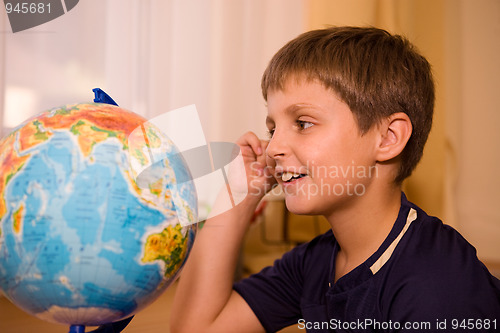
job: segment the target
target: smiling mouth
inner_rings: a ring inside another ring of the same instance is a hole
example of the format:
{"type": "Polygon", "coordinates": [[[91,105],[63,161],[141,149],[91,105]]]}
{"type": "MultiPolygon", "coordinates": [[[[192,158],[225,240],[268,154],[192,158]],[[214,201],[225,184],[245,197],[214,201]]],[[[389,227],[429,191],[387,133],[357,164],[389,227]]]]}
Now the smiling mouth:
{"type": "Polygon", "coordinates": [[[304,177],[308,175],[304,174],[290,172],[283,172],[281,176],[281,180],[286,183],[288,183],[293,181],[304,177]]]}

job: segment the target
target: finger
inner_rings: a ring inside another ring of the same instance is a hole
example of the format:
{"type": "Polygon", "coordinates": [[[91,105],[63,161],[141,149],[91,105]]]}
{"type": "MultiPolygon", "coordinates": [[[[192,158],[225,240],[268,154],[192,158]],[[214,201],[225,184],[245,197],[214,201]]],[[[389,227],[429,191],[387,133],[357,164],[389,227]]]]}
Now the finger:
{"type": "Polygon", "coordinates": [[[255,154],[259,156],[262,155],[263,151],[261,143],[261,140],[252,132],[247,132],[241,137],[240,138],[236,143],[241,147],[249,146],[255,154]]]}

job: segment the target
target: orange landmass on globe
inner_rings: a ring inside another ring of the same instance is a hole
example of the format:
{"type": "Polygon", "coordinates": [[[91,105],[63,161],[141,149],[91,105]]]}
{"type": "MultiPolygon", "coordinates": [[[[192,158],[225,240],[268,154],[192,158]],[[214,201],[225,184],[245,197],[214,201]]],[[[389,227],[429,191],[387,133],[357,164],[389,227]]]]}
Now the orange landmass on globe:
{"type": "Polygon", "coordinates": [[[147,263],[157,260],[162,260],[165,264],[165,276],[169,277],[175,273],[181,265],[186,255],[188,238],[182,234],[182,228],[180,224],[176,224],[178,225],[165,227],[162,232],[149,235],[146,241],[142,262],[147,263]]]}
{"type": "Polygon", "coordinates": [[[24,205],[21,204],[19,208],[13,213],[13,227],[14,233],[19,234],[20,234],[22,227],[24,215],[24,205]]]}
{"type": "Polygon", "coordinates": [[[149,184],[149,189],[151,193],[157,196],[160,196],[162,193],[165,187],[164,184],[164,180],[162,179],[158,179],[158,180],[149,184]]]}
{"type": "MultiPolygon", "coordinates": [[[[15,133],[13,133],[3,139],[0,143],[0,160],[4,161],[0,165],[0,193],[3,194],[6,187],[9,181],[18,171],[24,164],[29,157],[29,155],[19,156],[14,148],[16,137],[15,133]]],[[[3,195],[0,199],[0,218],[4,216],[7,211],[6,203],[3,195]]]]}
{"type": "Polygon", "coordinates": [[[144,150],[146,149],[155,148],[161,147],[162,141],[157,128],[146,122],[129,134],[129,151],[132,156],[143,166],[150,165],[156,161],[151,161],[152,155],[150,150],[147,154],[144,150]]]}
{"type": "Polygon", "coordinates": [[[146,120],[142,117],[134,113],[122,109],[118,112],[117,107],[103,104],[78,104],[61,108],[37,118],[45,128],[55,129],[70,129],[72,133],[78,136],[78,142],[83,153],[86,157],[90,154],[92,146],[111,137],[115,137],[124,145],[124,149],[128,147],[128,137],[135,129],[143,124],[146,120]]]}
{"type": "Polygon", "coordinates": [[[19,143],[20,153],[35,146],[49,139],[53,134],[51,131],[41,128],[41,123],[36,120],[28,123],[22,127],[18,130],[19,143]]]}
{"type": "Polygon", "coordinates": [[[80,149],[84,156],[87,157],[91,154],[93,148],[96,143],[104,141],[110,137],[110,133],[103,131],[99,131],[95,130],[95,125],[91,123],[86,120],[80,120],[70,128],[73,134],[77,135],[78,144],[80,147],[80,149]]]}

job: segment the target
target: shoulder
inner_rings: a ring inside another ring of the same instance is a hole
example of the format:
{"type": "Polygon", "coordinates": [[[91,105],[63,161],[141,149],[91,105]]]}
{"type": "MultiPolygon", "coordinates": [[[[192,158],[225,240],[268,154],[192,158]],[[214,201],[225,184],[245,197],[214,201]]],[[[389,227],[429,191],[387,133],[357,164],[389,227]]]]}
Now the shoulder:
{"type": "MultiPolygon", "coordinates": [[[[467,269],[469,273],[479,273],[484,271],[485,267],[479,260],[477,256],[476,249],[456,230],[435,217],[429,216],[422,210],[417,207],[417,217],[410,226],[407,233],[403,238],[401,242],[402,251],[400,259],[410,267],[413,273],[417,273],[416,270],[420,270],[421,275],[430,274],[435,278],[438,276],[448,276],[462,272],[467,269]]],[[[464,274],[460,274],[455,278],[467,280],[471,280],[470,274],[466,279],[464,274]]]]}
{"type": "Polygon", "coordinates": [[[276,292],[282,290],[288,294],[301,295],[305,283],[311,282],[311,272],[317,277],[328,276],[329,265],[332,257],[334,245],[334,238],[332,232],[330,231],[315,238],[309,242],[299,245],[284,254],[281,258],[276,260],[273,265],[263,268],[260,272],[240,281],[235,284],[235,288],[238,292],[243,293],[245,289],[257,289],[266,290],[265,293],[276,292]]]}
{"type": "Polygon", "coordinates": [[[260,281],[268,279],[275,279],[292,281],[301,286],[304,275],[311,270],[318,270],[322,267],[328,266],[331,260],[335,243],[335,239],[330,229],[325,233],[316,237],[310,241],[296,246],[274,262],[272,266],[265,267],[258,273],[253,275],[248,279],[242,280],[245,283],[250,280],[260,281]]]}
{"type": "Polygon", "coordinates": [[[431,320],[463,317],[468,318],[473,314],[484,316],[500,314],[500,282],[488,272],[486,268],[477,257],[475,248],[455,229],[442,223],[439,219],[429,216],[416,206],[417,218],[411,224],[395,252],[395,257],[387,274],[387,282],[391,291],[386,307],[394,314],[404,317],[431,320]]]}
{"type": "Polygon", "coordinates": [[[305,243],[299,244],[289,251],[283,254],[281,258],[275,261],[273,266],[280,265],[291,265],[298,266],[304,269],[306,269],[308,265],[314,265],[320,263],[324,264],[325,260],[329,262],[331,258],[336,241],[331,230],[330,230],[320,235],[305,243]]]}
{"type": "Polygon", "coordinates": [[[273,265],[265,268],[260,272],[238,282],[234,284],[233,288],[245,301],[253,311],[267,331],[276,331],[281,328],[291,325],[301,318],[301,303],[304,293],[308,293],[313,287],[316,291],[319,285],[327,285],[317,281],[328,277],[329,265],[333,251],[333,235],[330,231],[294,248],[290,251],[284,254],[282,258],[275,261],[273,265]]]}
{"type": "Polygon", "coordinates": [[[316,237],[310,241],[296,246],[291,250],[287,252],[279,259],[274,262],[273,266],[264,269],[260,274],[266,274],[270,273],[275,274],[282,274],[287,276],[287,278],[296,278],[301,285],[303,277],[312,271],[318,271],[329,267],[336,241],[331,230],[330,230],[325,233],[316,237]]]}

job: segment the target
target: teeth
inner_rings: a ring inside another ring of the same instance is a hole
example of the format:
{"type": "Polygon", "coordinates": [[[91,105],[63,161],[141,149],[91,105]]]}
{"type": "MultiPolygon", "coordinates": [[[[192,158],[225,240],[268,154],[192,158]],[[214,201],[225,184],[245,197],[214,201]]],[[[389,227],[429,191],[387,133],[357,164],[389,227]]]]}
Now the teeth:
{"type": "Polygon", "coordinates": [[[284,182],[288,181],[293,177],[293,173],[288,172],[284,172],[281,177],[284,182]]]}
{"type": "Polygon", "coordinates": [[[301,175],[301,174],[289,172],[283,172],[281,176],[282,181],[286,182],[290,180],[295,177],[295,178],[299,178],[301,175]]]}

